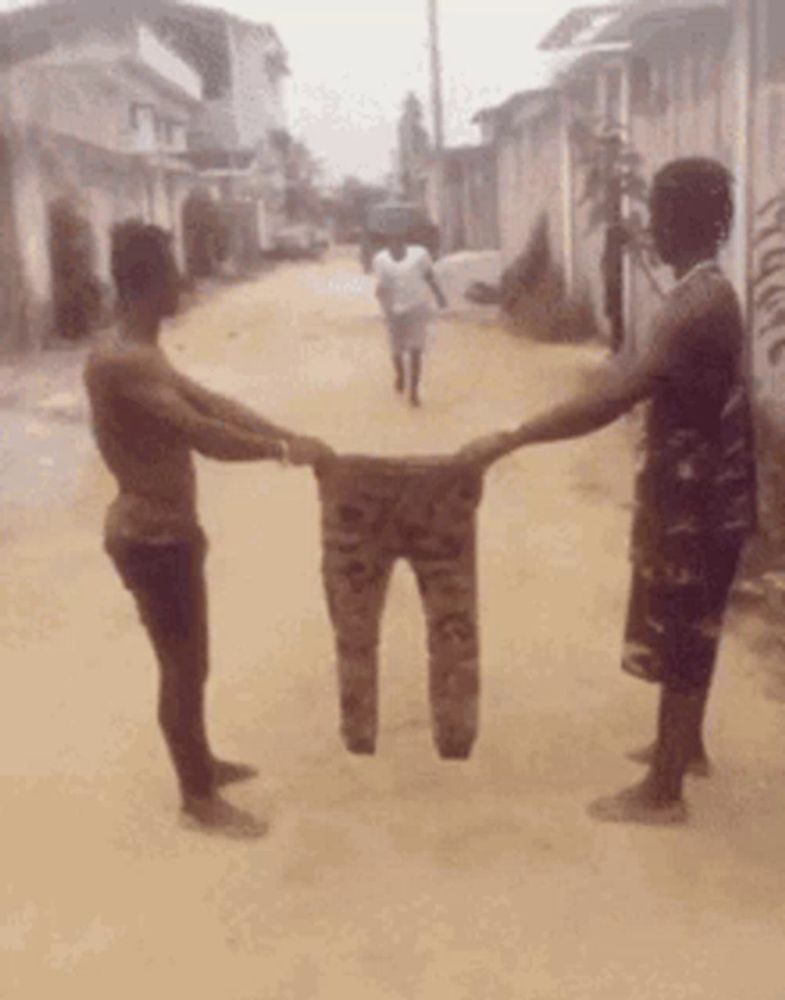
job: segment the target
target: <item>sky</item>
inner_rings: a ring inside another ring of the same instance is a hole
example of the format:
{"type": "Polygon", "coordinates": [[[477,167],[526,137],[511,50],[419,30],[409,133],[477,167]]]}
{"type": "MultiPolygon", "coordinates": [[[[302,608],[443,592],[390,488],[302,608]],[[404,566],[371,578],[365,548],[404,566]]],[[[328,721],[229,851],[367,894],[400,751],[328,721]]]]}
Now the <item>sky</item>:
{"type": "MultiPolygon", "coordinates": [[[[220,0],[210,3],[252,20],[269,22],[276,28],[289,53],[292,76],[286,85],[290,130],[303,139],[322,162],[329,181],[353,174],[367,180],[381,179],[391,170],[397,120],[405,94],[413,90],[423,101],[430,126],[430,99],[427,0],[220,0]]],[[[478,135],[470,119],[479,108],[500,102],[514,92],[543,82],[543,57],[536,47],[543,34],[578,0],[439,0],[443,65],[446,140],[450,145],[475,141],[478,135]]],[[[21,0],[0,0],[0,9],[22,6],[21,0]]]]}
{"type": "MultiPolygon", "coordinates": [[[[291,128],[303,137],[334,179],[351,173],[369,180],[383,177],[391,168],[397,119],[406,93],[413,90],[423,101],[430,127],[430,98],[427,0],[222,0],[225,8],[252,19],[264,18],[275,26],[290,54],[292,75],[288,88],[291,128]]],[[[477,132],[470,119],[482,107],[502,101],[513,92],[541,83],[543,57],[536,44],[562,13],[575,5],[575,0],[552,0],[544,5],[533,0],[439,0],[446,140],[451,144],[476,141],[477,132]]]]}

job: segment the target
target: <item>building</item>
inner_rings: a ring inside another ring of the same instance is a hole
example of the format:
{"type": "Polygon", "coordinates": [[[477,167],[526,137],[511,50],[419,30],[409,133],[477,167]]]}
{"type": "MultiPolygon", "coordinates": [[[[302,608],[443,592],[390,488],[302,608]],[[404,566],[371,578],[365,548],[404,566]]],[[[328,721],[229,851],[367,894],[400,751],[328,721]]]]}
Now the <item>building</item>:
{"type": "Polygon", "coordinates": [[[439,220],[441,252],[446,254],[464,250],[491,250],[499,247],[499,232],[496,152],[492,146],[480,145],[467,145],[448,149],[432,156],[424,173],[424,199],[430,218],[439,220]]]}
{"type": "Polygon", "coordinates": [[[202,83],[198,73],[164,42],[152,26],[133,15],[85,4],[57,3],[15,11],[0,18],[4,42],[0,55],[0,228],[4,256],[0,260],[0,347],[41,346],[55,331],[77,335],[88,318],[73,313],[81,293],[88,290],[97,310],[101,293],[110,287],[109,239],[114,223],[134,216],[171,229],[177,254],[183,262],[182,208],[194,182],[194,169],[183,160],[191,121],[201,99],[202,83]]]}
{"type": "Polygon", "coordinates": [[[277,230],[284,224],[285,159],[289,141],[284,100],[284,84],[289,72],[286,51],[273,27],[237,18],[220,9],[186,4],[166,4],[154,21],[158,33],[186,60],[197,69],[204,81],[203,102],[191,121],[188,134],[188,160],[199,172],[205,189],[220,202],[231,220],[231,253],[240,263],[272,248],[277,230]]]}

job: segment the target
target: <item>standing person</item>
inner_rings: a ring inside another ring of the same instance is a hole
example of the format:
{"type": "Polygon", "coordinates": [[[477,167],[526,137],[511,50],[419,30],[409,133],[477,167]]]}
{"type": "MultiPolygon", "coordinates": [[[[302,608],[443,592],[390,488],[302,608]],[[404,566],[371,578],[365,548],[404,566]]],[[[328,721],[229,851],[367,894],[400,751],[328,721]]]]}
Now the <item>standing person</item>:
{"type": "Polygon", "coordinates": [[[653,236],[661,259],[673,269],[677,282],[654,323],[647,351],[627,371],[612,370],[604,390],[570,401],[524,423],[519,429],[478,440],[461,451],[462,459],[486,464],[520,446],[575,438],[603,428],[643,400],[649,400],[645,462],[638,478],[632,549],[633,571],[623,668],[638,677],[661,685],[657,739],[650,755],[648,775],[642,783],[594,803],[589,810],[596,819],[653,823],[683,822],[687,816],[682,794],[683,778],[690,765],[705,763],[702,727],[723,618],[746,536],[755,528],[755,469],[751,414],[743,376],[744,328],[736,294],[717,263],[717,253],[729,236],[733,213],[732,179],[723,166],[711,160],[692,158],[670,163],[655,176],[650,205],[653,236]]]}
{"type": "Polygon", "coordinates": [[[184,813],[201,828],[218,829],[235,836],[259,836],[265,827],[250,814],[234,808],[217,793],[220,786],[256,775],[254,768],[215,759],[205,729],[204,692],[208,669],[208,627],[204,564],[207,541],[197,519],[193,452],[224,461],[285,459],[297,465],[313,464],[330,451],[319,442],[283,430],[235,402],[204,389],[175,370],[158,344],[162,318],[173,315],[177,306],[177,274],[167,234],[157,227],[130,221],[115,228],[112,235],[112,268],[120,309],[119,328],[107,342],[93,349],[84,373],[95,436],[104,461],[117,482],[118,495],[109,510],[105,527],[105,546],[125,586],[133,593],[160,667],[159,719],[180,785],[184,813]]]}
{"type": "Polygon", "coordinates": [[[403,234],[390,236],[387,247],[374,257],[372,267],[377,280],[376,295],[382,307],[388,329],[395,373],[395,388],[400,393],[406,392],[407,356],[409,363],[408,395],[412,406],[421,406],[419,389],[422,371],[423,355],[427,345],[429,310],[429,291],[442,309],[447,307],[447,300],[435,276],[433,261],[428,251],[420,246],[408,245],[403,234]]]}

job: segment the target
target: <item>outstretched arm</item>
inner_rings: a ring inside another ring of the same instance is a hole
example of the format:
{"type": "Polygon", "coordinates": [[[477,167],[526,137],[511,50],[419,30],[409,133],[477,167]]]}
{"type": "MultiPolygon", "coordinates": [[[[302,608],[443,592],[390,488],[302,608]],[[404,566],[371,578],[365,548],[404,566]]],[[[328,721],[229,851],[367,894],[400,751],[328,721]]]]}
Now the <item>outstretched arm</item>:
{"type": "Polygon", "coordinates": [[[240,429],[230,424],[206,415],[194,406],[183,394],[175,383],[166,378],[140,377],[124,379],[121,389],[122,396],[145,417],[152,418],[169,432],[179,436],[183,444],[208,457],[225,461],[238,461],[276,458],[280,460],[286,457],[286,445],[269,434],[261,434],[240,429]]]}
{"type": "Polygon", "coordinates": [[[637,372],[625,376],[611,375],[599,391],[587,392],[536,416],[505,435],[505,451],[511,451],[522,446],[570,439],[586,435],[607,426],[648,396],[653,386],[637,372]]]}
{"type": "Polygon", "coordinates": [[[628,370],[609,369],[597,387],[545,411],[526,421],[514,430],[490,435],[472,442],[459,452],[458,458],[481,464],[488,464],[522,446],[566,440],[583,436],[605,427],[652,394],[659,380],[667,376],[680,348],[686,318],[674,309],[663,314],[653,330],[650,349],[628,370]]]}
{"type": "Polygon", "coordinates": [[[103,382],[103,390],[124,401],[131,419],[138,413],[140,434],[173,434],[186,446],[208,457],[225,461],[240,461],[270,459],[288,460],[297,465],[313,464],[330,454],[330,450],[320,442],[296,435],[286,439],[274,435],[266,423],[263,430],[242,429],[234,424],[207,414],[195,406],[183,391],[179,378],[168,365],[145,360],[113,369],[105,367],[102,373],[93,371],[94,384],[103,382]]]}
{"type": "Polygon", "coordinates": [[[204,417],[222,422],[238,430],[259,434],[278,440],[290,441],[297,437],[294,433],[263,417],[252,409],[228,397],[205,388],[193,380],[179,373],[175,373],[177,387],[186,401],[204,417]]]}

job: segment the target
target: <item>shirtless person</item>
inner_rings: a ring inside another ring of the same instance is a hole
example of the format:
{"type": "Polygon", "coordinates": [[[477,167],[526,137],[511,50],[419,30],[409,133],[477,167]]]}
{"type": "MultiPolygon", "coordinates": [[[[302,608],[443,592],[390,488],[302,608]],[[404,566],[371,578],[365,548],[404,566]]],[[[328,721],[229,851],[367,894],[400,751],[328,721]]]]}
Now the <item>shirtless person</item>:
{"type": "Polygon", "coordinates": [[[647,350],[628,370],[613,370],[604,389],[554,408],[510,431],[479,440],[463,449],[462,459],[485,464],[522,446],[576,438],[604,427],[644,400],[649,402],[645,461],[637,482],[632,544],[633,576],[628,612],[623,666],[627,672],[661,686],[658,732],[653,748],[634,757],[651,766],[643,783],[594,803],[589,810],[596,819],[664,824],[686,820],[682,789],[685,772],[707,772],[702,725],[717,654],[723,618],[746,536],[755,528],[755,467],[751,414],[744,382],[743,361],[745,332],[735,291],[716,263],[719,250],[729,235],[733,213],[732,180],[723,166],[711,160],[693,158],[669,163],[655,177],[651,198],[652,231],[660,259],[672,268],[677,282],[656,319],[647,350]]]}
{"type": "Polygon", "coordinates": [[[392,235],[386,248],[375,255],[372,267],[377,280],[376,295],[385,316],[396,377],[395,388],[400,394],[406,390],[406,359],[409,355],[409,399],[412,406],[420,406],[419,388],[422,371],[422,361],[427,342],[430,292],[441,308],[447,308],[447,301],[434,273],[432,258],[425,248],[407,244],[403,235],[392,235]]]}
{"type": "Polygon", "coordinates": [[[120,310],[119,330],[91,353],[84,374],[99,451],[120,489],[106,519],[105,546],[127,588],[132,592],[155,651],[160,670],[159,719],[180,785],[184,814],[200,828],[219,829],[232,836],[261,836],[264,824],[225,801],[218,793],[220,786],[255,776],[253,767],[217,760],[210,750],[204,720],[204,690],[208,669],[208,631],[204,562],[207,542],[197,519],[193,451],[223,461],[278,459],[297,465],[313,464],[331,452],[321,442],[292,434],[233,401],[209,391],[174,370],[158,343],[162,318],[173,315],[177,306],[177,273],[166,232],[156,227],[130,221],[114,228],[112,236],[112,267],[120,310]]]}

